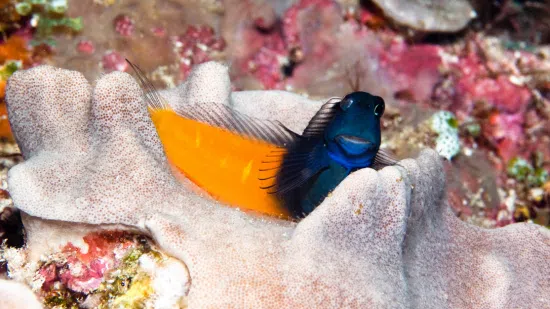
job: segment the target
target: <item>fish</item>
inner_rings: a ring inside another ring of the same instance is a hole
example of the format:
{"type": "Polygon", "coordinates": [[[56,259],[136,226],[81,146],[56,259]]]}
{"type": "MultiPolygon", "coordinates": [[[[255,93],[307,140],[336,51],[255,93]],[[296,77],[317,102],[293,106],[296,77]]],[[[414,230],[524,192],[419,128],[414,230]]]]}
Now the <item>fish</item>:
{"type": "Polygon", "coordinates": [[[141,85],[151,118],[170,164],[210,196],[223,204],[249,212],[253,212],[288,220],[300,219],[308,214],[350,173],[360,168],[372,166],[376,167],[390,165],[396,162],[392,157],[380,151],[380,120],[385,108],[383,99],[364,92],[354,92],[343,98],[332,98],[320,108],[301,135],[294,132],[279,122],[255,118],[238,112],[226,105],[211,103],[206,107],[200,104],[178,108],[171,107],[155,88],[140,68],[127,60],[136,74],[141,85]]]}
{"type": "Polygon", "coordinates": [[[167,158],[170,165],[214,199],[225,205],[238,208],[247,212],[253,212],[288,220],[292,219],[290,212],[286,209],[277,196],[260,189],[259,171],[260,165],[266,165],[263,159],[272,153],[284,153],[287,147],[295,138],[294,133],[279,123],[256,119],[237,112],[225,105],[212,103],[207,105],[207,108],[200,104],[178,108],[171,107],[138,66],[127,60],[135,73],[143,91],[143,97],[167,158]]]}
{"type": "Polygon", "coordinates": [[[385,110],[385,103],[382,98],[363,91],[356,91],[348,94],[340,100],[332,100],[323,105],[310,121],[302,134],[297,136],[284,153],[270,155],[282,161],[280,168],[274,170],[262,165],[260,179],[269,182],[261,187],[271,194],[275,194],[295,218],[305,217],[310,213],[351,173],[359,169],[370,167],[377,169],[397,164],[397,160],[388,151],[380,149],[381,141],[381,127],[380,122],[385,110]]]}

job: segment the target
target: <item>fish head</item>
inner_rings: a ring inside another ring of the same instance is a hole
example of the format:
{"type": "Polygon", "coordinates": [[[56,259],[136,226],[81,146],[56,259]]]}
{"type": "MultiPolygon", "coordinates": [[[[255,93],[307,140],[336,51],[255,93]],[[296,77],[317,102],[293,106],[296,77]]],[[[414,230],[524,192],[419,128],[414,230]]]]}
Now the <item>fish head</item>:
{"type": "Polygon", "coordinates": [[[384,113],[385,107],[384,100],[380,97],[372,95],[366,92],[354,92],[345,96],[338,105],[338,110],[330,124],[326,128],[324,135],[325,142],[331,156],[338,161],[349,168],[357,168],[370,166],[379,148],[381,141],[380,119],[384,113]]]}

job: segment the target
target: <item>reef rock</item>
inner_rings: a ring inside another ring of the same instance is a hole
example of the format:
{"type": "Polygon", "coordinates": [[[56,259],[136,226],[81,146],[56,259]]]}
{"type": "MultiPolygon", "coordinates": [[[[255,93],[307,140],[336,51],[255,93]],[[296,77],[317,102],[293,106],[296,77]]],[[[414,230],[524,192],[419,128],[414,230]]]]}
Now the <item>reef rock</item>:
{"type": "MultiPolygon", "coordinates": [[[[546,308],[550,302],[550,269],[546,266],[550,255],[550,231],[538,225],[523,223],[492,230],[481,229],[459,221],[450,210],[446,198],[444,173],[440,157],[434,151],[425,151],[416,159],[402,160],[399,166],[385,168],[378,172],[368,168],[357,171],[344,180],[318,208],[299,223],[289,222],[263,217],[221,205],[205,195],[192,190],[187,181],[178,181],[171,170],[136,83],[128,74],[117,72],[100,77],[93,91],[80,73],[43,66],[16,72],[8,82],[7,99],[10,122],[26,161],[11,169],[8,182],[15,206],[33,217],[92,224],[122,224],[134,227],[153,238],[163,250],[184,262],[189,272],[190,284],[187,300],[189,308],[546,308]]],[[[171,105],[200,104],[207,108],[209,103],[227,104],[242,112],[262,118],[277,119],[296,131],[302,130],[321,103],[281,91],[231,92],[226,67],[215,63],[207,63],[196,67],[185,84],[162,93],[171,105]]]]}
{"type": "Polygon", "coordinates": [[[470,20],[476,17],[476,13],[469,1],[465,0],[373,0],[383,11],[385,15],[392,19],[397,23],[417,30],[429,32],[455,32],[461,30],[468,24],[470,20]]]}

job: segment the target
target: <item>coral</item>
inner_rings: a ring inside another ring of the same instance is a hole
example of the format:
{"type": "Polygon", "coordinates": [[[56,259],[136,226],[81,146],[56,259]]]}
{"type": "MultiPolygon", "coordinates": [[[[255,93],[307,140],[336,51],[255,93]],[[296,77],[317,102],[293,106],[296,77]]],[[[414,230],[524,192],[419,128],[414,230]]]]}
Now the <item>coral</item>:
{"type": "Polygon", "coordinates": [[[124,229],[122,226],[109,226],[99,227],[80,224],[76,225],[53,221],[44,221],[24,215],[23,220],[28,231],[27,247],[20,250],[19,256],[12,253],[2,254],[3,258],[8,261],[10,277],[30,285],[48,308],[79,308],[83,307],[106,308],[178,308],[188,288],[188,272],[183,264],[159,251],[158,247],[146,237],[124,229]],[[19,260],[21,255],[26,257],[23,263],[19,260]]]}
{"type": "Polygon", "coordinates": [[[471,53],[461,59],[456,63],[456,67],[460,72],[460,77],[456,82],[456,88],[458,104],[467,108],[472,106],[474,102],[482,100],[491,105],[496,107],[500,110],[509,113],[516,113],[524,110],[531,97],[531,93],[526,87],[513,84],[513,79],[505,75],[500,75],[494,76],[494,72],[490,71],[484,61],[475,53],[471,53]]]}
{"type": "Polygon", "coordinates": [[[417,30],[431,32],[455,32],[464,28],[477,14],[469,1],[454,1],[450,0],[438,1],[407,0],[403,1],[393,0],[386,1],[382,0],[373,0],[383,11],[385,15],[389,17],[397,23],[417,30]]]}
{"type": "Polygon", "coordinates": [[[0,279],[0,308],[21,309],[39,309],[43,308],[41,304],[31,290],[23,284],[16,282],[0,279]]]}
{"type": "MultiPolygon", "coordinates": [[[[12,127],[26,161],[10,169],[8,182],[15,206],[39,220],[48,219],[86,223],[116,223],[132,226],[151,236],[165,252],[183,261],[188,268],[191,283],[187,297],[188,307],[213,308],[226,307],[303,308],[322,307],[375,308],[544,308],[549,303],[550,287],[547,261],[550,256],[550,232],[543,227],[525,223],[494,230],[481,229],[461,222],[450,211],[446,199],[443,167],[438,155],[432,151],[425,151],[416,159],[402,160],[399,167],[388,167],[378,172],[367,168],[353,173],[309,216],[297,223],[255,216],[221,205],[189,186],[185,179],[175,181],[136,84],[126,73],[115,72],[98,79],[94,91],[79,73],[43,66],[16,72],[8,82],[7,99],[12,127]]],[[[196,67],[185,84],[162,93],[171,105],[200,104],[207,109],[209,103],[229,104],[240,111],[261,118],[278,119],[297,132],[303,129],[320,103],[280,91],[231,92],[226,68],[213,62],[196,67]]],[[[36,241],[29,244],[31,249],[44,243],[36,241]]],[[[139,287],[138,294],[148,292],[139,287]]]]}
{"type": "Polygon", "coordinates": [[[187,78],[193,66],[205,62],[209,61],[216,57],[216,54],[224,50],[226,45],[225,40],[221,37],[215,34],[214,29],[209,26],[203,25],[201,26],[189,26],[184,34],[176,37],[172,38],[176,51],[180,57],[180,74],[179,79],[184,80],[187,78]]]}
{"type": "Polygon", "coordinates": [[[483,130],[483,134],[487,141],[493,144],[496,149],[498,154],[505,162],[509,161],[512,157],[517,156],[520,151],[521,143],[525,139],[524,128],[524,114],[522,113],[512,114],[512,115],[495,111],[489,114],[482,126],[483,130]]]}
{"type": "Polygon", "coordinates": [[[95,49],[93,42],[88,40],[81,40],[77,45],[77,50],[81,53],[86,54],[90,54],[94,53],[95,49]]]}
{"type": "Polygon", "coordinates": [[[123,72],[127,70],[128,68],[128,64],[125,59],[119,52],[115,51],[108,51],[103,55],[102,60],[102,64],[103,68],[107,71],[119,71],[123,72]]]}
{"type": "Polygon", "coordinates": [[[124,36],[131,36],[134,30],[134,22],[129,16],[121,14],[115,18],[114,22],[115,31],[121,35],[124,36]]]}
{"type": "Polygon", "coordinates": [[[380,69],[388,72],[388,78],[394,92],[399,93],[403,96],[412,101],[426,102],[430,99],[435,85],[440,82],[441,78],[440,68],[442,64],[441,54],[443,50],[440,46],[427,44],[422,44],[412,45],[408,44],[402,39],[396,36],[391,42],[387,49],[383,51],[378,51],[380,54],[380,69]]]}

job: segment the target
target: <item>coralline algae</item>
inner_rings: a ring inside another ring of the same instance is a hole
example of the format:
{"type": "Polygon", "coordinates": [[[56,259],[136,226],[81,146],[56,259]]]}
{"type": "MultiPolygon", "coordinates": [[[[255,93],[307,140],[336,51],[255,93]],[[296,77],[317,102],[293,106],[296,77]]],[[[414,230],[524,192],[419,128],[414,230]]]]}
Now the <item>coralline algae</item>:
{"type": "MultiPolygon", "coordinates": [[[[7,86],[8,111],[14,134],[26,160],[11,169],[8,182],[15,206],[38,220],[49,219],[85,224],[123,224],[152,237],[165,252],[181,260],[189,270],[190,282],[186,305],[191,308],[548,308],[550,291],[548,260],[550,256],[550,231],[537,225],[524,223],[493,230],[481,229],[459,221],[449,209],[445,192],[445,178],[440,157],[434,151],[423,151],[417,159],[407,159],[400,162],[400,167],[387,167],[378,172],[367,168],[353,173],[310,215],[298,223],[261,217],[221,205],[193,189],[186,180],[177,181],[170,168],[136,83],[128,74],[116,72],[101,76],[93,89],[80,73],[42,66],[14,73],[7,86]]],[[[172,106],[201,104],[206,109],[210,103],[227,104],[244,113],[261,118],[277,119],[295,131],[302,130],[321,103],[282,91],[231,92],[226,66],[210,62],[197,66],[185,84],[162,93],[172,106]]]]}

